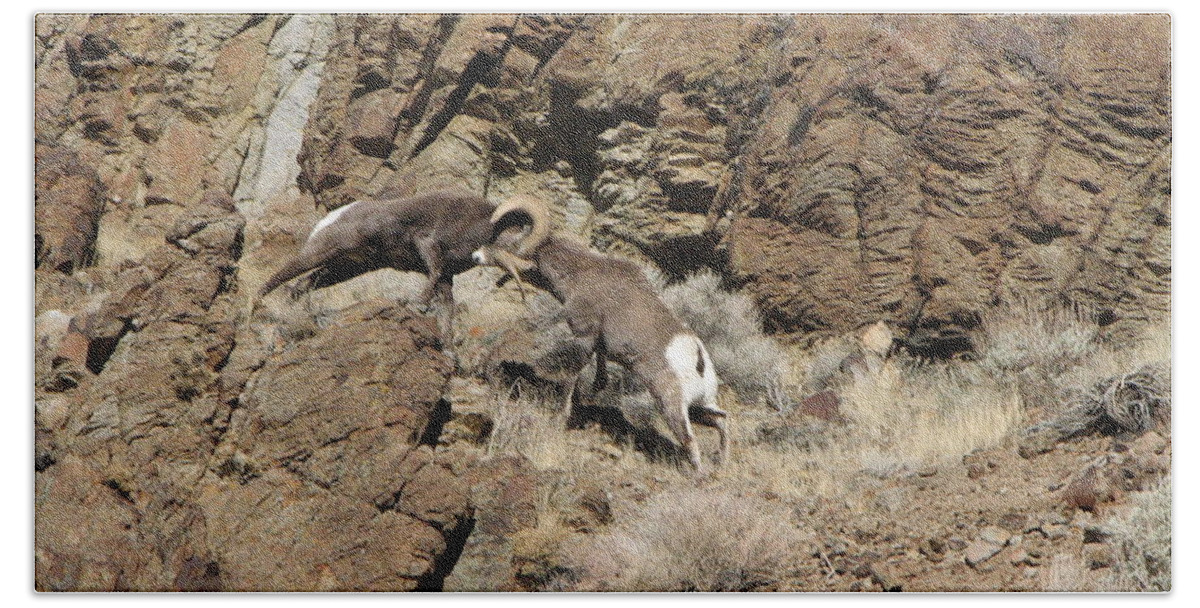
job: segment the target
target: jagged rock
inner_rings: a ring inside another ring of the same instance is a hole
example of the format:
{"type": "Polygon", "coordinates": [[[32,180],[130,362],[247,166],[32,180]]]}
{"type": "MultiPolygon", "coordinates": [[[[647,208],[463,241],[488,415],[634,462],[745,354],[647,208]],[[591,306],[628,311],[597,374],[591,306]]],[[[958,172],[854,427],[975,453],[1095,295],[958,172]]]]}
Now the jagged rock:
{"type": "Polygon", "coordinates": [[[918,548],[919,552],[932,562],[941,562],[945,557],[945,553],[947,549],[947,543],[938,538],[928,538],[918,548]]]}
{"type": "Polygon", "coordinates": [[[468,487],[461,482],[464,455],[452,451],[435,453],[427,443],[436,443],[442,424],[439,404],[453,366],[441,353],[435,322],[382,302],[368,302],[345,311],[327,329],[268,359],[247,385],[216,454],[226,477],[200,499],[200,507],[213,518],[244,520],[243,528],[222,528],[227,589],[317,590],[313,580],[322,580],[323,590],[438,589],[449,568],[443,556],[456,555],[472,522],[468,487]],[[246,510],[263,500],[296,504],[295,509],[247,514],[246,510]],[[305,558],[281,563],[257,547],[266,542],[284,554],[300,553],[305,558]],[[281,527],[299,532],[284,539],[271,539],[281,527]],[[308,570],[324,564],[320,577],[308,570]],[[367,549],[351,551],[365,541],[367,549]]]}
{"type": "Polygon", "coordinates": [[[75,152],[56,146],[39,144],[35,148],[35,267],[46,267],[68,274],[81,269],[92,261],[98,224],[105,205],[105,188],[94,169],[83,162],[75,152]]]}
{"type": "Polygon", "coordinates": [[[890,592],[898,592],[903,590],[903,586],[897,571],[896,567],[884,562],[877,562],[870,565],[869,570],[871,580],[885,591],[890,592]]]}
{"type": "Polygon", "coordinates": [[[829,390],[825,390],[801,399],[795,410],[801,414],[828,421],[843,421],[839,408],[840,400],[836,392],[829,390]]]}
{"type": "Polygon", "coordinates": [[[528,461],[521,457],[505,456],[481,461],[468,472],[471,488],[471,503],[474,507],[475,527],[467,542],[452,575],[446,580],[446,591],[516,591],[521,589],[518,567],[513,563],[513,537],[521,531],[535,527],[538,521],[538,494],[540,483],[537,475],[528,461]]]}
{"type": "Polygon", "coordinates": [[[977,538],[965,547],[964,559],[969,566],[976,567],[995,556],[1008,544],[1009,534],[1002,529],[992,526],[982,530],[977,538]]]}
{"type": "Polygon", "coordinates": [[[35,585],[41,591],[213,591],[222,589],[222,575],[219,566],[205,545],[204,518],[193,505],[173,504],[152,482],[133,485],[131,480],[103,470],[104,465],[73,455],[63,456],[45,471],[38,474],[36,503],[38,545],[35,551],[35,585]]]}
{"type": "Polygon", "coordinates": [[[196,500],[210,522],[209,542],[218,549],[225,591],[320,591],[414,590],[432,569],[436,556],[447,550],[442,532],[409,514],[377,508],[370,503],[299,481],[294,475],[282,469],[272,469],[246,483],[220,482],[204,486],[196,500]]]}

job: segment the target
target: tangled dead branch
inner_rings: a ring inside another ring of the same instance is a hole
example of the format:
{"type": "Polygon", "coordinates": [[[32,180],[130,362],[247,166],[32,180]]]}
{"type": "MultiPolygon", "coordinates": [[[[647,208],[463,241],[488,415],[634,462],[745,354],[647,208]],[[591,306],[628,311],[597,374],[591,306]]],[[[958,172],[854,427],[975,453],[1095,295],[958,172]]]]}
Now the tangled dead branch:
{"type": "Polygon", "coordinates": [[[1057,417],[1028,429],[1021,447],[1022,454],[1027,456],[1051,450],[1056,442],[1095,432],[1112,435],[1123,432],[1140,433],[1162,424],[1169,424],[1171,413],[1171,371],[1168,363],[1146,365],[1131,373],[1106,378],[1086,389],[1073,391],[1069,398],[1068,407],[1057,417]]]}

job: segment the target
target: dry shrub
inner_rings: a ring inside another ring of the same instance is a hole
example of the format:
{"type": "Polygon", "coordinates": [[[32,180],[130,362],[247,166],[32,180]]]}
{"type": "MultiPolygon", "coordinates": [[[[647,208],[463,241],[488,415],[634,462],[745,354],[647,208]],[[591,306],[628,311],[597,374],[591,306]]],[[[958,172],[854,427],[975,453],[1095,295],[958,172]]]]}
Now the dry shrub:
{"type": "Polygon", "coordinates": [[[804,553],[806,539],[790,521],[792,513],[780,504],[711,489],[688,489],[659,493],[623,519],[608,532],[585,540],[571,549],[571,557],[579,566],[581,574],[580,590],[643,591],[750,591],[764,587],[784,577],[795,555],[804,553]]]}
{"type": "Polygon", "coordinates": [[[1027,301],[1023,301],[994,309],[982,318],[979,364],[995,376],[1018,387],[1024,400],[1031,405],[1050,405],[1059,397],[1062,375],[1084,363],[1096,351],[1099,326],[1080,310],[1051,305],[1040,305],[1027,301]]]}
{"type": "Polygon", "coordinates": [[[719,276],[706,270],[691,276],[682,282],[665,287],[662,291],[663,300],[705,343],[721,381],[735,389],[741,397],[750,400],[762,399],[779,411],[787,409],[791,403],[784,387],[789,362],[783,349],[777,342],[763,333],[761,317],[751,298],[747,295],[722,289],[719,276]]]}
{"type": "Polygon", "coordinates": [[[1069,396],[1061,411],[1046,421],[1025,429],[1022,450],[1036,453],[1051,449],[1056,442],[1091,433],[1114,434],[1123,432],[1140,433],[1158,426],[1169,427],[1171,415],[1171,371],[1168,363],[1147,364],[1130,373],[1108,377],[1085,388],[1074,387],[1065,392],[1069,396]]]}
{"type": "Polygon", "coordinates": [[[1116,570],[1110,582],[1115,589],[1123,591],[1146,591],[1165,592],[1171,590],[1171,532],[1172,528],[1171,513],[1172,502],[1171,491],[1171,480],[1169,476],[1153,489],[1132,495],[1132,509],[1122,517],[1110,519],[1106,526],[1112,537],[1109,541],[1114,553],[1116,570]]]}
{"type": "Polygon", "coordinates": [[[1125,373],[1148,364],[1161,364],[1169,367],[1172,359],[1172,336],[1169,321],[1142,326],[1137,333],[1123,331],[1119,337],[1105,336],[1083,364],[1065,372],[1062,376],[1065,385],[1086,386],[1105,378],[1125,373]]]}
{"type": "Polygon", "coordinates": [[[1170,367],[1163,365],[1147,365],[1131,373],[1107,378],[1095,384],[1088,390],[1076,390],[1065,414],[1056,420],[1064,426],[1064,434],[1072,435],[1091,429],[1140,433],[1153,427],[1160,421],[1167,422],[1170,417],[1171,400],[1170,393],[1170,367]]]}
{"type": "Polygon", "coordinates": [[[1079,556],[1062,553],[1052,555],[1049,563],[1042,575],[1042,586],[1045,591],[1056,592],[1093,592],[1097,591],[1093,573],[1079,556]]]}
{"type": "Polygon", "coordinates": [[[1021,301],[1016,303],[994,309],[984,316],[981,326],[983,347],[981,361],[984,365],[1009,372],[1018,373],[1032,369],[1051,374],[1058,373],[1078,363],[1094,349],[1099,330],[1098,324],[1090,321],[1085,311],[1050,305],[1041,305],[1028,301],[1021,301]]]}
{"type": "Polygon", "coordinates": [[[794,355],[793,359],[796,363],[795,373],[799,376],[798,384],[804,386],[806,391],[811,393],[835,386],[842,380],[844,364],[847,359],[860,350],[851,336],[845,335],[823,340],[794,355]]]}

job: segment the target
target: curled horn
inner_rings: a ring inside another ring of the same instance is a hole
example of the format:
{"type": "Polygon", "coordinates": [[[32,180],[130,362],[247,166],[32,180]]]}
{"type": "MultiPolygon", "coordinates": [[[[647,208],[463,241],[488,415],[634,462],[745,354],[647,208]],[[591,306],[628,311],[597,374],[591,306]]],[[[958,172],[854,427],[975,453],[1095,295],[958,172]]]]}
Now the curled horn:
{"type": "Polygon", "coordinates": [[[531,223],[530,232],[519,244],[515,253],[519,257],[526,257],[545,241],[550,235],[550,218],[548,209],[543,201],[532,197],[524,196],[517,196],[509,199],[497,206],[491,217],[491,224],[494,225],[510,213],[523,212],[530,216],[531,223]]]}

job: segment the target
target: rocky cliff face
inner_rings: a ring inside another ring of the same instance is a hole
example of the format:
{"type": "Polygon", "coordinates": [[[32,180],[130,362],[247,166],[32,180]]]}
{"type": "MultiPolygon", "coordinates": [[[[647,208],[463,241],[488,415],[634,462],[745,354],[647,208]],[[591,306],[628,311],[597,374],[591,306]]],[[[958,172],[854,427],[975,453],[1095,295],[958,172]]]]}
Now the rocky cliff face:
{"type": "MultiPolygon", "coordinates": [[[[235,313],[322,214],[355,199],[458,187],[500,198],[521,192],[550,200],[563,224],[603,248],[652,262],[674,278],[708,266],[753,294],[776,333],[803,339],[886,320],[932,355],[964,348],[979,315],[1001,300],[1052,297],[1089,308],[1114,334],[1169,314],[1171,110],[1168,16],[936,16],[96,15],[41,15],[35,23],[37,586],[44,589],[437,589],[475,521],[494,518],[466,480],[478,478],[478,450],[438,443],[451,364],[441,352],[433,322],[389,305],[356,302],[404,292],[404,280],[381,272],[325,299],[317,324],[241,325],[235,313]]],[[[485,465],[525,480],[527,470],[485,465]]]]}
{"type": "Polygon", "coordinates": [[[1169,311],[1170,137],[1170,81],[1165,18],[1067,17],[1041,18],[978,18],[893,16],[854,21],[815,16],[791,23],[772,75],[775,86],[735,181],[737,196],[720,202],[734,211],[729,237],[731,273],[746,280],[778,327],[820,330],[881,318],[935,331],[969,329],[979,313],[997,300],[1019,297],[1056,297],[1095,308],[1106,324],[1136,324],[1169,311]]]}
{"type": "Polygon", "coordinates": [[[649,260],[675,276],[709,265],[751,288],[776,332],[842,331],[884,318],[932,341],[972,329],[980,312],[1003,299],[1053,297],[1090,307],[1109,324],[1137,324],[1169,310],[1170,78],[1168,20],[1160,16],[1129,17],[681,16],[646,19],[624,16],[558,17],[421,17],[339,19],[330,58],[337,66],[323,81],[300,155],[301,185],[328,209],[358,196],[419,190],[437,182],[500,196],[527,191],[555,201],[568,225],[589,234],[595,244],[649,260]]]}

